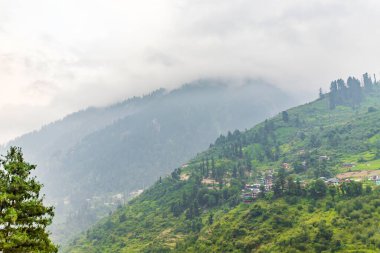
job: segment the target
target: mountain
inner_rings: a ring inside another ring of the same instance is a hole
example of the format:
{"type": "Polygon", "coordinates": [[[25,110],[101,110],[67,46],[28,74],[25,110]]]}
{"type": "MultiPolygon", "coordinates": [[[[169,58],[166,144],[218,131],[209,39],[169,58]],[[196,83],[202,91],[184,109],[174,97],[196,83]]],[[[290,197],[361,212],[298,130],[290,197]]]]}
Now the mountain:
{"type": "Polygon", "coordinates": [[[200,80],[171,91],[161,89],[142,97],[135,97],[108,107],[91,108],[72,114],[37,131],[22,136],[11,142],[7,146],[21,146],[27,160],[38,165],[36,173],[39,180],[45,185],[44,189],[48,202],[56,206],[56,216],[52,229],[56,242],[64,243],[69,237],[87,227],[145,188],[149,186],[160,177],[169,174],[173,168],[180,166],[197,153],[207,148],[213,140],[230,129],[244,129],[287,107],[295,102],[289,95],[277,88],[262,81],[247,80],[243,82],[215,80],[200,80]]]}
{"type": "Polygon", "coordinates": [[[170,176],[157,180],[154,185],[124,206],[118,209],[72,242],[64,252],[78,253],[83,252],[380,252],[380,233],[378,226],[380,219],[380,134],[380,84],[376,83],[368,87],[348,86],[344,83],[339,89],[332,88],[330,93],[321,95],[316,101],[284,111],[246,131],[235,131],[219,137],[210,148],[194,157],[184,167],[175,169],[170,176]]]}

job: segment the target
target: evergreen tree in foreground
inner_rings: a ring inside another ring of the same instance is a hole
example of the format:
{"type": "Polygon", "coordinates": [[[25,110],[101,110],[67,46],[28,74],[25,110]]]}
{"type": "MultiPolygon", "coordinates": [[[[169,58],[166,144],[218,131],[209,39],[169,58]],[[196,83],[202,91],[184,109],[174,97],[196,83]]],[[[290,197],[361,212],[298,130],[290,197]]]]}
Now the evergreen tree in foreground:
{"type": "Polygon", "coordinates": [[[31,172],[36,166],[25,162],[20,148],[11,147],[6,156],[1,159],[0,168],[0,250],[4,253],[29,253],[36,252],[43,253],[58,252],[57,247],[53,244],[49,238],[49,234],[46,230],[46,227],[51,224],[54,213],[53,208],[44,206],[43,199],[39,194],[42,186],[35,178],[31,176],[31,172]]]}

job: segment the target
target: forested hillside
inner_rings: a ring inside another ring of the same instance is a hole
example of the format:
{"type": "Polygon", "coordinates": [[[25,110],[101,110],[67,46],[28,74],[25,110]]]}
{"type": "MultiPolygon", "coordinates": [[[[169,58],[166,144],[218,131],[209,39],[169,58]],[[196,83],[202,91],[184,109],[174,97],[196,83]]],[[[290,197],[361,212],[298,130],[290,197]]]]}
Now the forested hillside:
{"type": "Polygon", "coordinates": [[[169,174],[173,168],[179,166],[199,152],[205,149],[222,133],[235,128],[244,129],[287,107],[294,102],[289,95],[265,82],[248,80],[242,82],[215,80],[200,80],[171,91],[162,89],[142,97],[137,97],[103,108],[91,108],[75,113],[44,127],[40,130],[21,137],[7,145],[21,146],[27,160],[38,165],[36,174],[45,187],[47,201],[56,206],[56,216],[51,228],[56,242],[62,243],[81,229],[86,228],[144,188],[148,187],[161,176],[169,174]]]}
{"type": "Polygon", "coordinates": [[[336,80],[331,85],[331,91],[327,94],[320,93],[320,98],[315,101],[283,112],[243,132],[237,130],[224,136],[220,136],[208,150],[198,155],[184,166],[173,171],[170,176],[161,178],[150,188],[73,241],[66,252],[379,252],[380,248],[380,194],[380,136],[380,85],[366,77],[364,85],[358,87],[354,78],[350,78],[336,89],[336,80]]]}

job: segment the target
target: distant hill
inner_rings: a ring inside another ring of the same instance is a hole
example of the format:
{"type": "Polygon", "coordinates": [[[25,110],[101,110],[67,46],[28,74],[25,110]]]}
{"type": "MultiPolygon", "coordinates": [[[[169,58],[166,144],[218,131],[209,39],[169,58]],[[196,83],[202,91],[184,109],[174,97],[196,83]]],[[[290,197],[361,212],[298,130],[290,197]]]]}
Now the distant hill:
{"type": "Polygon", "coordinates": [[[158,180],[154,185],[74,240],[65,252],[77,253],[84,252],[240,252],[380,252],[380,109],[380,84],[370,82],[371,85],[347,86],[344,82],[338,90],[333,82],[331,92],[310,103],[284,111],[246,131],[234,131],[218,138],[210,148],[191,159],[186,167],[174,169],[170,176],[158,180]]]}
{"type": "Polygon", "coordinates": [[[207,148],[211,142],[221,134],[225,134],[230,129],[244,129],[296,103],[288,94],[265,82],[249,80],[238,84],[231,82],[216,80],[200,80],[171,91],[161,89],[142,97],[137,97],[103,108],[89,108],[70,115],[39,130],[20,137],[8,144],[22,147],[27,160],[38,165],[36,175],[45,186],[46,200],[56,205],[56,219],[52,228],[54,236],[58,242],[63,242],[73,234],[87,227],[121,204],[138,190],[149,186],[160,177],[169,174],[173,168],[180,166],[197,153],[207,148]]]}

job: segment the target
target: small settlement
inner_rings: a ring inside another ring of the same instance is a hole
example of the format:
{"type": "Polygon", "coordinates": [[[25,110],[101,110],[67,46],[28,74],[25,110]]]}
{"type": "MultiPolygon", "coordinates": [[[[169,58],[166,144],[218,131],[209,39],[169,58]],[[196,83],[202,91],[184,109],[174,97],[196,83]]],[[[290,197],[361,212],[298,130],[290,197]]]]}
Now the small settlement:
{"type": "MultiPolygon", "coordinates": [[[[347,172],[339,174],[335,177],[331,178],[319,177],[329,186],[333,185],[338,186],[346,182],[355,181],[368,181],[380,187],[380,169],[378,170],[366,170],[350,172],[347,172]]],[[[242,192],[241,196],[244,203],[250,203],[254,201],[259,195],[262,191],[267,192],[271,190],[273,186],[274,176],[273,178],[274,173],[273,170],[268,170],[263,177],[262,177],[253,184],[246,184],[242,192]]],[[[345,167],[350,168],[354,165],[351,164],[344,164],[345,167]]],[[[288,164],[283,164],[284,169],[288,167],[288,164]]],[[[306,186],[304,182],[302,186],[306,186]]],[[[322,157],[326,160],[328,158],[322,157]]]]}
{"type": "Polygon", "coordinates": [[[246,184],[244,189],[242,191],[242,199],[244,203],[249,203],[251,202],[258,197],[261,192],[264,191],[266,192],[271,190],[273,186],[273,174],[274,174],[273,170],[268,170],[263,177],[260,178],[257,183],[251,184],[246,184]]]}

